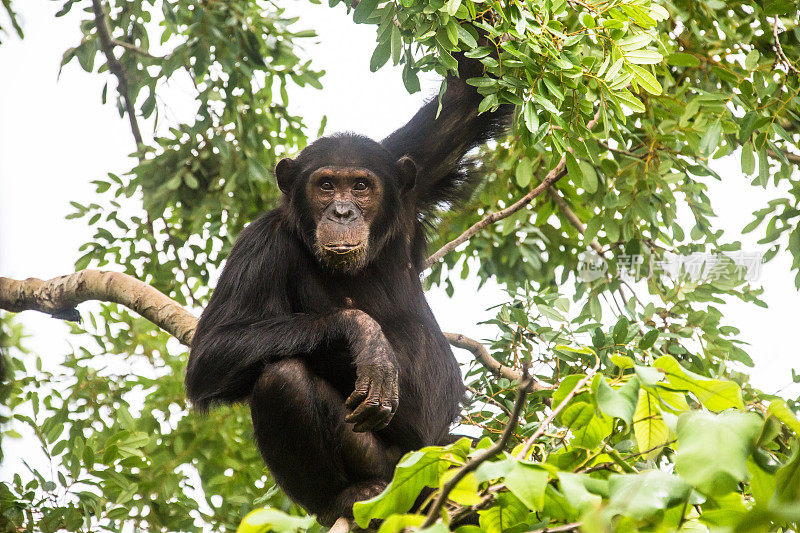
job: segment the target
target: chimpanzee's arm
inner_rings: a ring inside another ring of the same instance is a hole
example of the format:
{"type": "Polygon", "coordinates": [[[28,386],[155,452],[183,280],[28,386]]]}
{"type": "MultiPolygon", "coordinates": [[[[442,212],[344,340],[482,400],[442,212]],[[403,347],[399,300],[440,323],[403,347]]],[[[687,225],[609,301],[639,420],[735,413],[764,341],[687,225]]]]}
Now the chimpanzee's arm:
{"type": "Polygon", "coordinates": [[[440,113],[436,116],[440,100],[436,97],[423,106],[409,122],[382,141],[383,145],[398,157],[409,156],[417,165],[416,195],[418,210],[425,211],[442,202],[452,202],[471,192],[469,177],[462,164],[462,158],[472,148],[496,136],[507,128],[514,106],[502,105],[496,111],[479,114],[477,110],[482,97],[475,88],[465,83],[468,78],[482,76],[483,67],[478,61],[465,58],[459,54],[459,77],[449,75],[440,113]]]}
{"type": "MultiPolygon", "coordinates": [[[[199,329],[193,342],[186,380],[187,394],[197,409],[206,410],[211,404],[241,401],[248,396],[266,364],[284,358],[313,352],[319,347],[336,340],[342,340],[350,345],[359,374],[372,371],[375,375],[368,376],[361,393],[374,392],[381,400],[396,401],[388,389],[384,399],[382,388],[396,388],[395,379],[388,375],[395,365],[394,356],[379,327],[369,316],[359,310],[344,310],[322,315],[297,313],[274,317],[250,323],[229,323],[214,325],[207,329],[199,329]],[[374,384],[379,388],[371,392],[370,377],[382,382],[374,384]],[[388,366],[384,376],[378,368],[369,369],[368,366],[388,366]]],[[[364,398],[347,403],[355,408],[364,398]]],[[[354,398],[362,394],[354,394],[354,398]]]]}
{"type": "Polygon", "coordinates": [[[257,220],[243,231],[229,257],[214,293],[199,322],[192,344],[186,376],[187,395],[197,409],[206,411],[211,404],[241,401],[249,395],[266,364],[283,358],[312,353],[318,348],[333,342],[344,341],[349,345],[358,377],[353,395],[348,400],[348,406],[356,409],[347,420],[356,423],[357,429],[376,429],[388,422],[397,406],[397,371],[395,357],[378,324],[363,311],[349,309],[320,314],[290,312],[286,292],[288,274],[297,253],[296,243],[287,242],[288,237],[270,223],[269,215],[257,220]]]}

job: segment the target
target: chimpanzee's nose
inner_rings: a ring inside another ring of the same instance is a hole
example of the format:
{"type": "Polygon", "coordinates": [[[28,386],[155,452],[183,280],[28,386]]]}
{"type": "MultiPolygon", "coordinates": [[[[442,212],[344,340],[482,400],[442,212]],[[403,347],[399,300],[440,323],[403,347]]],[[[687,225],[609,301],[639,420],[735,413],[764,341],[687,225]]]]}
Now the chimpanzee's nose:
{"type": "Polygon", "coordinates": [[[332,219],[338,222],[343,223],[350,222],[357,218],[357,214],[355,206],[352,202],[337,201],[333,203],[332,215],[333,215],[332,219]]]}

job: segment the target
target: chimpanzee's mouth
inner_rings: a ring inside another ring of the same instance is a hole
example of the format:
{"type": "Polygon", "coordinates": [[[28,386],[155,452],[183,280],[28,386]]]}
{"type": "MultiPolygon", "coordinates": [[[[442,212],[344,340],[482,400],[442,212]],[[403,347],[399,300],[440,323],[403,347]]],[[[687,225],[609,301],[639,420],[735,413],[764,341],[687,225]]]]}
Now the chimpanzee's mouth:
{"type": "Polygon", "coordinates": [[[358,243],[354,244],[350,243],[338,243],[334,244],[327,244],[322,246],[327,251],[338,254],[348,254],[356,251],[363,247],[363,243],[358,243]]]}

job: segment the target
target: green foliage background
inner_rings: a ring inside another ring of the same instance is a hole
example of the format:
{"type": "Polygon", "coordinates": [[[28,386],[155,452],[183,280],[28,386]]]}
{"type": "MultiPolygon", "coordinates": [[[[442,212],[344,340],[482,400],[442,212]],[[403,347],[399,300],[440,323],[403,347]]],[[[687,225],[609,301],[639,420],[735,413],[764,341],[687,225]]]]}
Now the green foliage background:
{"type": "MultiPolygon", "coordinates": [[[[482,111],[509,101],[520,109],[511,138],[482,151],[477,163],[486,182],[462,211],[443,211],[432,250],[455,237],[486,214],[521,199],[565,155],[567,174],[551,193],[482,232],[433,267],[427,282],[452,288],[451,276],[473,274],[505,284],[509,302],[497,309],[492,356],[517,372],[527,363],[547,389],[529,395],[508,451],[484,463],[455,488],[447,514],[431,527],[440,531],[527,531],[570,524],[585,531],[786,530],[800,523],[800,428],[798,399],[779,399],[752,388],[741,369],[754,363],[724,315],[725,298],[736,297],[763,307],[759,294],[730,264],[717,276],[696,280],[639,270],[629,282],[621,274],[627,257],[640,254],[647,265],[676,255],[734,253],[742,248],[715,226],[708,182],[721,179],[708,162],[736,152],[754,187],[774,186],[774,200],[755,209],[744,230],[758,233],[771,248],[766,258],[788,251],[800,287],[800,189],[797,170],[800,150],[800,14],[794,1],[772,0],[757,3],[629,0],[401,1],[363,0],[351,11],[354,23],[375,25],[377,44],[370,66],[374,71],[389,61],[403,65],[402,82],[410,92],[419,90],[418,72],[452,70],[459,49],[486,65],[486,76],[469,81],[484,95],[482,111]],[[603,252],[608,273],[591,280],[575,276],[579,256],[594,242],[603,252]],[[586,375],[591,376],[536,441],[531,453],[519,457],[520,446],[586,375]],[[457,526],[467,509],[478,513],[478,526],[457,526]],[[582,231],[568,220],[570,211],[585,225],[582,231]],[[688,205],[691,218],[678,215],[688,205]]],[[[74,215],[95,229],[76,266],[122,269],[197,310],[208,300],[210,284],[243,224],[275,204],[279,193],[270,176],[277,158],[301,149],[309,138],[301,118],[288,113],[291,90],[299,86],[320,87],[321,73],[297,47],[313,33],[285,15],[279,3],[260,0],[113,0],[104,3],[119,58],[139,117],[159,116],[159,94],[168,80],[188,76],[196,90],[197,116],[136,150],[137,164],[127,175],[96,180],[97,200],[89,205],[74,204],[74,215]]],[[[46,473],[21,464],[13,479],[0,482],[0,527],[10,530],[235,530],[249,511],[241,531],[320,529],[274,487],[251,441],[247,409],[226,407],[203,419],[190,413],[181,387],[187,352],[152,324],[112,304],[73,328],[75,349],[55,371],[44,371],[38,355],[25,352],[20,328],[7,313],[0,318],[5,380],[0,390],[3,439],[16,437],[8,419],[32,428],[52,466],[46,473]]],[[[405,456],[388,491],[354,510],[360,526],[380,517],[384,533],[423,523],[410,507],[424,487],[438,488],[477,451],[461,440],[449,447],[430,447],[405,456]]],[[[473,394],[462,421],[479,427],[485,438],[476,448],[485,449],[507,425],[518,385],[476,364],[464,369],[473,394]]],[[[58,0],[63,10],[86,9],[82,40],[63,57],[112,82],[101,97],[121,100],[99,44],[90,1],[58,0]]]]}

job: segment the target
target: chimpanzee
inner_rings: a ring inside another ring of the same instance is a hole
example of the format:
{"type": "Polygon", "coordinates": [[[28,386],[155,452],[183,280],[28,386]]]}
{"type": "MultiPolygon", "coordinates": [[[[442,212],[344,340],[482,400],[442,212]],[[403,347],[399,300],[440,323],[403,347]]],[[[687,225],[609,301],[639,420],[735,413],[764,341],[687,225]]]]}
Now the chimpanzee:
{"type": "Polygon", "coordinates": [[[481,73],[481,64],[461,57],[458,76],[449,75],[439,114],[436,97],[423,106],[408,123],[379,143],[350,132],[321,138],[302,150],[296,158],[280,160],[275,170],[283,197],[281,206],[257,218],[240,234],[194,336],[186,376],[186,391],[195,408],[205,412],[211,404],[249,401],[256,442],[277,484],[292,498],[328,526],[340,516],[352,517],[352,503],[378,495],[391,479],[394,466],[404,452],[445,441],[458,413],[464,390],[459,367],[425,299],[420,279],[426,253],[426,224],[436,210],[470,194],[476,181],[463,162],[467,151],[504,131],[513,109],[508,106],[479,114],[477,108],[482,97],[465,80],[481,73]]]}

